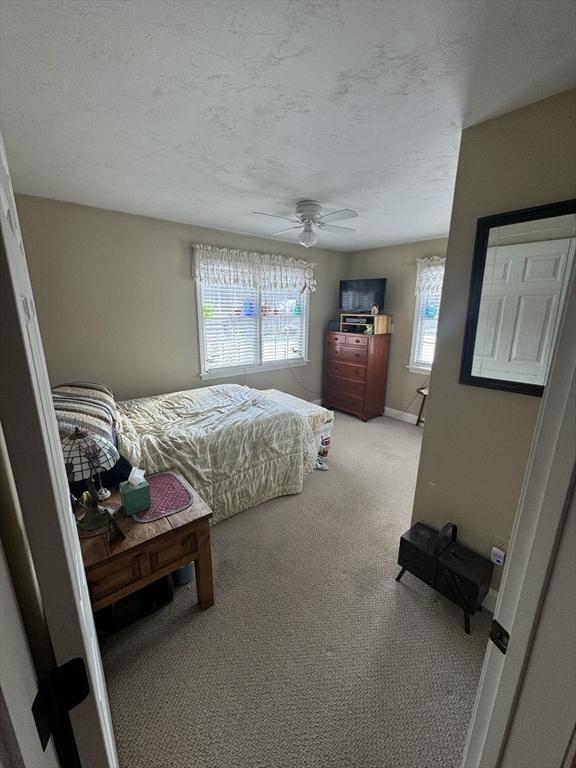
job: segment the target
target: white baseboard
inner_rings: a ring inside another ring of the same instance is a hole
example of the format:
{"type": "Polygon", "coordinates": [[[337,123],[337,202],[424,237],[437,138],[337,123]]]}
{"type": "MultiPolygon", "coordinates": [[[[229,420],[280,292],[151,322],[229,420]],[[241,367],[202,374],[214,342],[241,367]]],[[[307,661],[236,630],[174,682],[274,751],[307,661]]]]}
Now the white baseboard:
{"type": "MultiPolygon", "coordinates": [[[[385,410],[384,415],[388,417],[394,418],[415,425],[417,422],[417,416],[413,414],[405,412],[400,411],[392,408],[386,407],[385,410]]],[[[314,404],[318,405],[322,405],[322,399],[318,399],[310,401],[314,404]]]]}
{"type": "Polygon", "coordinates": [[[482,604],[482,607],[494,614],[497,597],[498,595],[498,591],[490,588],[482,604]]]}
{"type": "Polygon", "coordinates": [[[388,417],[394,418],[415,425],[417,422],[417,416],[413,414],[405,412],[400,411],[392,408],[386,407],[385,410],[384,415],[388,417]]]}

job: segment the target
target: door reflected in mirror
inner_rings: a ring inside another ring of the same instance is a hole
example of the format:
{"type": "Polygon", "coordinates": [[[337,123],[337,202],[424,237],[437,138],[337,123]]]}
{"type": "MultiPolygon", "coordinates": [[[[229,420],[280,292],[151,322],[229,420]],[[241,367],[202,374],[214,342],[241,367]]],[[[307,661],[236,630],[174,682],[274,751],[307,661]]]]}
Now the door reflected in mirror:
{"type": "Polygon", "coordinates": [[[467,384],[540,395],[547,380],[553,348],[573,267],[576,244],[576,206],[573,200],[563,204],[479,219],[460,381],[467,384]]]}

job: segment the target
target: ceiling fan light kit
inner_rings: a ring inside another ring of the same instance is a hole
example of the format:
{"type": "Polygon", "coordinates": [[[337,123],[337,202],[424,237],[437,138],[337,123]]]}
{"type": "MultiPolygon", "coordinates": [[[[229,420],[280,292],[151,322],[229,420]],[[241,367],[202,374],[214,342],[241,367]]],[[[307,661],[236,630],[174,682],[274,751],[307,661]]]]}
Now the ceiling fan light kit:
{"type": "Polygon", "coordinates": [[[306,221],[304,224],[304,229],[300,234],[298,238],[298,242],[303,246],[307,248],[316,245],[317,241],[317,236],[311,221],[306,221]]]}
{"type": "Polygon", "coordinates": [[[339,226],[335,226],[331,223],[357,217],[357,212],[351,209],[343,209],[329,213],[324,213],[322,204],[316,201],[307,199],[297,202],[295,210],[295,217],[291,218],[256,210],[252,213],[290,222],[296,226],[286,227],[271,234],[275,236],[293,230],[301,230],[297,241],[306,248],[314,246],[318,240],[317,230],[324,229],[331,232],[349,231],[354,232],[352,228],[339,226]]]}

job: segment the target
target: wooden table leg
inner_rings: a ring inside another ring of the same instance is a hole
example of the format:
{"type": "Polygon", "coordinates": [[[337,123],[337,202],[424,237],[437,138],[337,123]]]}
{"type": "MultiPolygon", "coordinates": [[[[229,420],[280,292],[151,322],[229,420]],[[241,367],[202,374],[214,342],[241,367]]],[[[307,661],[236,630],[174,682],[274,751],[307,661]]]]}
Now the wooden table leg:
{"type": "Polygon", "coordinates": [[[398,574],[395,579],[398,583],[399,582],[406,571],[406,568],[402,567],[401,571],[398,574]]]}
{"type": "Polygon", "coordinates": [[[421,421],[422,423],[423,421],[422,416],[427,396],[422,394],[422,400],[419,411],[416,425],[419,426],[421,421]]]}
{"type": "Polygon", "coordinates": [[[199,556],[194,562],[199,607],[204,610],[212,606],[214,602],[213,581],[211,555],[210,536],[208,522],[205,526],[198,534],[199,542],[199,556]]]}

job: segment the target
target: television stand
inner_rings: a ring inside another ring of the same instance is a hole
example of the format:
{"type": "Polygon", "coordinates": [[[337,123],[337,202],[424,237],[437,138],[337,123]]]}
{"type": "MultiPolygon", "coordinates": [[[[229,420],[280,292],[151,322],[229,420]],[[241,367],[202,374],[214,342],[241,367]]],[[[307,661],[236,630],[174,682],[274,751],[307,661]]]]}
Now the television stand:
{"type": "Polygon", "coordinates": [[[372,335],[377,335],[389,333],[392,321],[392,316],[383,314],[373,315],[370,313],[340,313],[340,332],[345,333],[366,333],[370,326],[372,330],[367,332],[372,335]]]}

